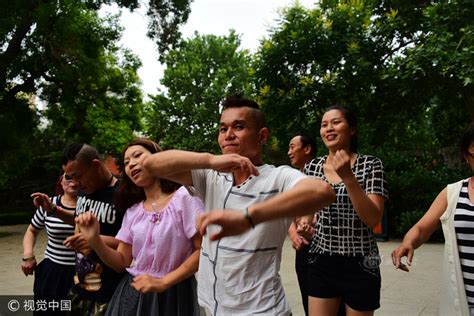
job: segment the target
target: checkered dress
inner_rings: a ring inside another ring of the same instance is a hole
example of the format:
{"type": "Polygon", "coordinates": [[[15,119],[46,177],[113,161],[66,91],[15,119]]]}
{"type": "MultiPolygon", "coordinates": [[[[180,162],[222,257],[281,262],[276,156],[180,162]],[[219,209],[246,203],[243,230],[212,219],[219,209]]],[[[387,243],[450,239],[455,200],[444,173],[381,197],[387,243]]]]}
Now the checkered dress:
{"type": "MultiPolygon", "coordinates": [[[[323,166],[327,156],[323,156],[314,159],[305,166],[304,174],[321,179],[329,183],[336,192],[336,201],[323,209],[317,213],[318,217],[315,233],[312,240],[309,252],[312,254],[336,254],[346,256],[366,256],[378,254],[378,249],[372,229],[367,226],[360,218],[353,207],[346,189],[345,183],[341,182],[336,184],[330,183],[324,174],[323,166]]],[[[368,194],[378,194],[388,199],[387,184],[382,163],[378,158],[366,155],[358,155],[354,164],[352,170],[363,190],[368,194]]]]}

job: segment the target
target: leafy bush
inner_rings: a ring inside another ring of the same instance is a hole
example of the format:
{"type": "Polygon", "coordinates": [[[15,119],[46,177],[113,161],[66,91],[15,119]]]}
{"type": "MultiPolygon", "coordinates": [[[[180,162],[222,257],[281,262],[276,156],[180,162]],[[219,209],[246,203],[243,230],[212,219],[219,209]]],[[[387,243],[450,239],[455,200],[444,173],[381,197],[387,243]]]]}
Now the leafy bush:
{"type": "MultiPolygon", "coordinates": [[[[381,151],[376,154],[381,158],[385,168],[389,189],[389,200],[386,205],[386,210],[388,218],[388,234],[392,237],[400,238],[422,217],[438,194],[447,184],[460,180],[470,174],[459,162],[448,161],[439,153],[411,152],[389,151],[381,151]]],[[[433,240],[442,240],[442,234],[439,229],[431,238],[433,240]]]]}
{"type": "MultiPolygon", "coordinates": [[[[395,229],[396,231],[396,236],[403,236],[418,222],[421,217],[425,214],[426,210],[414,210],[412,211],[407,211],[399,214],[398,218],[398,222],[395,229]]],[[[441,226],[431,235],[430,240],[435,241],[443,241],[443,235],[442,231],[441,226]]]]}
{"type": "Polygon", "coordinates": [[[421,218],[425,213],[425,211],[421,210],[417,210],[413,211],[410,211],[404,212],[399,215],[399,222],[397,227],[396,228],[396,232],[401,235],[403,235],[421,218]]]}
{"type": "Polygon", "coordinates": [[[32,217],[34,213],[34,212],[30,211],[32,212],[20,212],[4,213],[0,213],[0,226],[6,225],[10,225],[25,224],[30,223],[32,217]]]}

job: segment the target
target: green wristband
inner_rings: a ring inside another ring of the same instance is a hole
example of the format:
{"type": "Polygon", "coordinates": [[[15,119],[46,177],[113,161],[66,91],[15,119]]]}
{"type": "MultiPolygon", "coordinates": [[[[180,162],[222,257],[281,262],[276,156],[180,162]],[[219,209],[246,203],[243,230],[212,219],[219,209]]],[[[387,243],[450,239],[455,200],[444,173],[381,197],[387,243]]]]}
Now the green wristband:
{"type": "Polygon", "coordinates": [[[246,209],[242,211],[246,220],[248,221],[252,228],[255,228],[255,226],[251,217],[249,213],[248,207],[246,208],[244,208],[246,209]]]}

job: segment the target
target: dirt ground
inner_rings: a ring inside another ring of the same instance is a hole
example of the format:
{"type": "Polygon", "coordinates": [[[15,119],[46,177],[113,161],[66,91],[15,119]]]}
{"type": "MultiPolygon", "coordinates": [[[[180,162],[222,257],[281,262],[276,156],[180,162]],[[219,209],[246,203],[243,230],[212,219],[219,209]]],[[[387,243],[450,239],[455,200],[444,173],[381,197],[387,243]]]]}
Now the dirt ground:
{"type": "MultiPolygon", "coordinates": [[[[442,261],[443,244],[426,244],[416,251],[413,265],[409,273],[402,272],[394,269],[390,257],[391,251],[398,245],[400,241],[378,242],[382,261],[380,268],[382,276],[381,303],[381,308],[376,311],[374,315],[438,315],[440,279],[439,279],[442,261]]],[[[4,316],[1,311],[4,304],[1,296],[22,295],[32,295],[33,281],[33,276],[25,277],[20,268],[22,253],[22,241],[23,235],[28,225],[15,225],[13,226],[0,226],[0,316],[4,316]]],[[[291,247],[291,243],[287,240],[284,245],[280,273],[287,298],[292,309],[293,315],[297,316],[304,315],[294,268],[294,251],[291,247]]],[[[35,247],[35,254],[39,262],[42,258],[46,243],[46,232],[40,234],[35,247]]],[[[11,315],[21,315],[17,313],[11,315]]]]}
{"type": "MultiPolygon", "coordinates": [[[[0,295],[32,295],[33,281],[33,276],[26,277],[21,270],[21,259],[23,254],[22,243],[23,235],[28,225],[15,225],[11,226],[0,226],[0,282],[0,295]]],[[[43,258],[43,253],[46,246],[47,237],[45,232],[39,235],[35,248],[35,255],[38,262],[43,258]]]]}

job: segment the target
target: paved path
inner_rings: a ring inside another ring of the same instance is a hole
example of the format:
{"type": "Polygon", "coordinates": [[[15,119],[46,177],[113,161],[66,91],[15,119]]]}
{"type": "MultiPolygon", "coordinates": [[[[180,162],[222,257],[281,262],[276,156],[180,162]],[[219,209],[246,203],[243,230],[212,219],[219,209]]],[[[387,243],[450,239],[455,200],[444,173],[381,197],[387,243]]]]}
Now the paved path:
{"type": "MultiPolygon", "coordinates": [[[[381,269],[382,278],[381,308],[376,311],[376,315],[398,316],[403,315],[438,315],[439,281],[442,258],[443,244],[427,244],[421,247],[416,253],[411,271],[407,273],[394,269],[391,263],[390,254],[399,242],[379,242],[382,259],[381,269]]],[[[32,295],[33,278],[24,276],[19,268],[22,254],[22,237],[27,225],[16,225],[12,226],[0,226],[0,295],[32,295]],[[3,236],[4,232],[9,235],[3,236]]],[[[289,241],[284,245],[283,261],[281,267],[281,275],[287,296],[295,316],[303,315],[303,310],[300,301],[299,291],[294,270],[294,252],[289,241]]],[[[45,249],[46,237],[43,232],[38,239],[36,247],[36,254],[39,260],[42,256],[40,249],[45,249]]]]}

